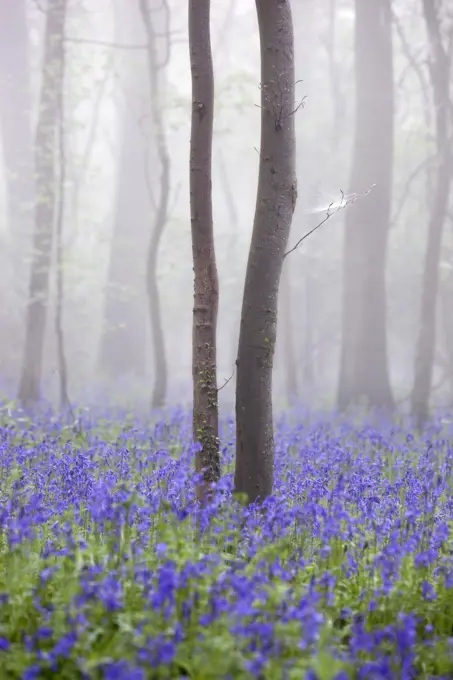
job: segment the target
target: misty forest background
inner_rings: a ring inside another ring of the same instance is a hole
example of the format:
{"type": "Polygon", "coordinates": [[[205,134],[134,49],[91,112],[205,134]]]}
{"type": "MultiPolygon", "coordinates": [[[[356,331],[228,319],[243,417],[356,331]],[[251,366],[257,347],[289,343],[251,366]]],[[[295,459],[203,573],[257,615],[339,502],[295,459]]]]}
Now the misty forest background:
{"type": "MultiPolygon", "coordinates": [[[[189,150],[191,99],[186,3],[181,0],[148,0],[148,4],[126,0],[69,1],[63,26],[46,26],[46,14],[38,0],[0,0],[0,145],[3,162],[0,169],[0,370],[2,394],[31,407],[41,398],[54,402],[120,404],[148,408],[191,402],[193,280],[189,201],[189,150]],[[64,70],[51,69],[63,49],[64,70]]],[[[449,408],[453,405],[453,238],[450,193],[453,108],[450,98],[453,24],[452,3],[393,0],[392,7],[393,60],[377,1],[371,3],[361,36],[354,40],[355,7],[352,0],[293,0],[297,99],[305,104],[295,114],[299,197],[292,226],[290,248],[329,213],[331,217],[286,259],[281,287],[273,391],[277,410],[299,402],[316,409],[365,402],[370,406],[394,406],[424,416],[428,407],[449,408]]],[[[253,0],[213,0],[211,21],[215,79],[215,123],[213,157],[213,206],[220,288],[218,332],[218,378],[220,387],[234,374],[245,269],[255,208],[260,146],[259,37],[253,0]]],[[[230,380],[219,393],[221,408],[232,410],[235,379],[230,380]]]]}

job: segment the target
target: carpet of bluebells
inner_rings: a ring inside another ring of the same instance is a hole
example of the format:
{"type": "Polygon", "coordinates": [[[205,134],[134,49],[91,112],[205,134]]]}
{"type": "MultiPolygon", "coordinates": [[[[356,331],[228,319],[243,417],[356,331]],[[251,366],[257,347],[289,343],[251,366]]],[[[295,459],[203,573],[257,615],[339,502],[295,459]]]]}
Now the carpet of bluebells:
{"type": "Polygon", "coordinates": [[[194,454],[188,415],[176,410],[164,422],[142,425],[127,418],[111,421],[82,417],[75,426],[62,425],[48,416],[35,420],[4,418],[0,428],[0,677],[29,680],[37,678],[128,680],[190,678],[195,680],[256,678],[282,680],[345,680],[349,678],[453,678],[453,568],[452,425],[437,423],[418,438],[403,424],[360,425],[333,418],[283,418],[276,429],[276,491],[263,508],[249,507],[232,495],[235,426],[228,419],[222,423],[221,450],[224,475],[209,506],[201,509],[195,500],[194,454]]]}

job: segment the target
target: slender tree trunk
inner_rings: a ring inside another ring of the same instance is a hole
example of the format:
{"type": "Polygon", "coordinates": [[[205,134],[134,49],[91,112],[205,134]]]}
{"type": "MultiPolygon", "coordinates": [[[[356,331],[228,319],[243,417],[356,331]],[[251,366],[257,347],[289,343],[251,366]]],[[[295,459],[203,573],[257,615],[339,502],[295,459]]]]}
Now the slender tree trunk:
{"type": "Polygon", "coordinates": [[[274,439],[272,401],[272,372],[276,340],[278,296],[281,273],[297,196],[295,161],[295,94],[293,28],[290,1],[270,2],[266,0],[256,0],[261,49],[261,141],[259,175],[256,210],[245,280],[237,363],[236,413],[237,441],[235,479],[235,490],[246,494],[249,501],[263,500],[273,491],[274,439]]]}
{"type": "Polygon", "coordinates": [[[390,218],[393,162],[393,78],[391,0],[356,0],[355,45],[356,111],[355,138],[350,185],[350,192],[363,192],[375,185],[369,195],[359,200],[346,212],[343,266],[343,286],[342,343],[338,400],[340,409],[364,401],[370,407],[394,408],[388,373],[386,289],[385,279],[387,246],[390,218]]]}
{"type": "MultiPolygon", "coordinates": [[[[161,303],[157,277],[158,254],[160,242],[167,222],[170,190],[170,158],[168,150],[162,107],[161,84],[161,71],[167,66],[170,54],[170,36],[168,20],[164,28],[165,53],[162,63],[158,61],[157,39],[153,15],[158,9],[149,5],[149,0],[140,0],[140,7],[146,33],[149,77],[150,81],[151,111],[151,119],[154,131],[160,168],[160,188],[158,201],[155,207],[155,215],[153,228],[148,250],[147,267],[147,281],[149,312],[151,328],[153,339],[154,363],[154,382],[151,400],[151,409],[162,408],[165,404],[167,390],[168,376],[161,308],[161,303]]],[[[169,12],[168,7],[165,5],[167,16],[169,12]]]]}
{"type": "Polygon", "coordinates": [[[32,208],[34,200],[32,110],[32,101],[30,79],[30,53],[25,0],[0,0],[0,125],[5,173],[8,228],[12,237],[15,280],[19,282],[20,288],[25,294],[28,269],[26,262],[26,253],[28,253],[32,222],[32,208]]]}
{"type": "MultiPolygon", "coordinates": [[[[449,384],[449,392],[450,404],[453,393],[453,276],[449,275],[446,280],[441,283],[440,290],[441,327],[446,361],[445,361],[449,384]]],[[[450,258],[452,253],[449,251],[450,258]]]]}
{"type": "Polygon", "coordinates": [[[65,50],[64,43],[62,47],[61,86],[58,104],[58,123],[57,127],[58,143],[59,176],[55,231],[56,253],[55,271],[56,275],[56,296],[55,325],[57,344],[59,387],[59,405],[61,413],[65,415],[72,414],[68,388],[68,369],[65,346],[64,325],[64,256],[63,239],[65,207],[66,164],[65,141],[65,118],[64,95],[65,67],[65,50]]]}
{"type": "Polygon", "coordinates": [[[53,234],[55,216],[56,178],[56,146],[60,96],[63,85],[63,40],[66,11],[66,0],[54,0],[47,9],[43,69],[35,147],[36,187],[37,200],[35,210],[35,220],[28,307],[26,317],[25,343],[19,391],[19,399],[23,406],[30,407],[39,400],[48,305],[50,268],[52,256],[53,234]]]}
{"type": "Polygon", "coordinates": [[[451,50],[446,50],[442,42],[439,12],[436,8],[432,0],[423,0],[423,8],[431,52],[431,59],[429,66],[432,91],[436,114],[435,118],[436,138],[437,170],[432,202],[422,284],[419,334],[417,339],[413,389],[411,396],[411,412],[420,427],[427,420],[429,413],[429,400],[431,388],[436,337],[436,314],[439,279],[439,262],[441,250],[443,228],[448,208],[452,152],[450,134],[451,105],[449,92],[451,67],[451,50]]]}
{"type": "MultiPolygon", "coordinates": [[[[146,367],[146,255],[149,231],[148,218],[152,206],[146,181],[145,164],[150,151],[147,142],[147,131],[144,121],[150,110],[148,65],[144,51],[120,51],[121,92],[122,114],[120,134],[121,146],[118,162],[118,174],[115,201],[113,232],[105,293],[103,330],[99,350],[99,362],[102,374],[108,379],[135,378],[143,381],[146,367]]],[[[119,42],[144,43],[144,30],[137,3],[127,0],[115,0],[115,31],[119,42]]]]}
{"type": "Polygon", "coordinates": [[[218,426],[218,406],[216,340],[219,289],[215,255],[212,210],[212,150],[214,91],[214,82],[210,35],[210,0],[189,0],[189,40],[192,81],[192,108],[190,154],[190,200],[192,243],[194,275],[193,342],[193,437],[201,445],[196,457],[196,471],[203,474],[203,481],[197,489],[199,500],[207,499],[211,484],[220,478],[220,469],[218,426]]]}
{"type": "Polygon", "coordinates": [[[71,178],[72,191],[69,204],[69,210],[73,227],[71,238],[75,238],[78,229],[80,208],[80,198],[83,185],[86,180],[86,176],[92,159],[93,151],[101,121],[101,112],[102,106],[106,93],[107,85],[111,77],[113,58],[111,54],[106,60],[105,71],[103,77],[98,86],[93,106],[93,110],[89,125],[87,140],[82,153],[79,168],[71,178]]]}

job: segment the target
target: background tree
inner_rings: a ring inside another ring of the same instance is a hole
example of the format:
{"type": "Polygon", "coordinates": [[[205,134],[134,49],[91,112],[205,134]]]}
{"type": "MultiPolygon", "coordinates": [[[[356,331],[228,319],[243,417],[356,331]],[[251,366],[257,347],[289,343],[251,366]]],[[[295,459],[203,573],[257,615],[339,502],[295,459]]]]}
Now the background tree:
{"type": "Polygon", "coordinates": [[[59,107],[63,82],[63,45],[66,10],[66,0],[56,0],[48,5],[46,16],[45,43],[42,72],[42,81],[35,144],[36,191],[35,219],[28,305],[26,315],[25,342],[19,391],[19,400],[27,408],[39,401],[49,293],[49,282],[52,254],[56,199],[56,144],[59,121],[59,107]]]}
{"type": "Polygon", "coordinates": [[[194,273],[193,338],[193,438],[201,445],[196,458],[196,471],[202,474],[202,481],[198,488],[198,496],[202,500],[207,496],[211,484],[219,479],[220,473],[218,426],[218,406],[216,340],[219,289],[215,254],[212,209],[212,187],[211,183],[214,94],[214,80],[210,36],[210,0],[189,0],[189,42],[192,79],[192,104],[190,154],[190,202],[192,245],[194,273]]]}
{"type": "Polygon", "coordinates": [[[30,50],[25,0],[12,3],[8,0],[0,0],[0,121],[2,143],[3,159],[6,172],[5,176],[7,188],[7,216],[16,240],[15,262],[17,267],[17,254],[23,266],[24,254],[24,247],[27,243],[26,238],[30,236],[29,229],[32,203],[34,198],[33,191],[33,162],[32,105],[30,65],[30,50]]]}
{"type": "MultiPolygon", "coordinates": [[[[14,298],[6,305],[7,299],[3,301],[0,317],[10,317],[4,319],[7,327],[12,328],[11,317],[16,321],[18,326],[23,326],[24,301],[28,287],[27,282],[29,271],[27,259],[32,229],[34,194],[34,184],[32,115],[33,107],[30,70],[31,66],[30,44],[25,0],[0,0],[0,130],[4,172],[6,213],[8,239],[2,245],[4,259],[0,265],[4,270],[9,272],[9,290],[14,292],[14,298]]],[[[4,344],[5,360],[9,357],[9,363],[18,356],[22,333],[16,337],[10,337],[10,342],[4,344]]]]}
{"type": "Polygon", "coordinates": [[[423,9],[430,51],[428,64],[435,112],[435,151],[436,167],[435,182],[431,206],[421,293],[419,331],[416,347],[416,353],[413,390],[411,396],[411,412],[420,426],[428,419],[430,397],[436,341],[436,314],[438,298],[439,276],[439,265],[441,250],[443,229],[447,214],[451,179],[452,139],[450,85],[453,48],[453,14],[449,33],[448,44],[444,45],[442,34],[442,24],[441,15],[449,3],[443,2],[435,3],[431,0],[423,0],[423,9]]]}
{"type": "Polygon", "coordinates": [[[63,241],[65,214],[66,161],[65,108],[65,95],[64,90],[66,59],[66,50],[63,42],[61,60],[61,81],[62,85],[59,92],[57,133],[58,145],[58,151],[57,155],[59,168],[55,212],[56,216],[55,223],[55,260],[56,290],[55,313],[55,325],[57,348],[57,360],[59,383],[59,407],[61,412],[66,415],[73,415],[69,397],[69,379],[65,343],[64,320],[64,306],[65,302],[64,289],[64,253],[63,241]]]}
{"type": "Polygon", "coordinates": [[[263,500],[272,492],[273,484],[274,449],[272,396],[272,373],[277,331],[277,313],[279,286],[285,253],[297,197],[295,162],[295,88],[293,32],[290,2],[270,3],[265,0],[256,0],[261,50],[261,139],[256,209],[244,288],[237,365],[236,410],[236,449],[235,490],[246,494],[249,501],[263,500]]]}
{"type": "Polygon", "coordinates": [[[162,74],[167,66],[170,58],[171,39],[170,34],[170,10],[167,1],[159,1],[140,0],[140,7],[146,34],[151,110],[151,123],[153,128],[160,173],[158,195],[157,201],[151,186],[151,179],[148,172],[149,190],[153,197],[153,207],[155,215],[148,251],[147,266],[147,283],[149,312],[153,342],[153,388],[151,400],[151,408],[162,408],[165,404],[168,378],[160,296],[157,275],[159,247],[168,218],[170,191],[170,162],[164,122],[164,99],[162,95],[163,83],[162,74]],[[163,46],[163,56],[159,60],[159,33],[163,46]],[[156,14],[163,14],[163,20],[158,21],[156,14]]]}
{"type": "Polygon", "coordinates": [[[338,399],[340,409],[364,400],[368,406],[394,408],[389,379],[387,348],[386,258],[390,218],[393,166],[393,83],[392,22],[390,0],[371,0],[365,3],[355,0],[355,54],[356,112],[354,146],[349,191],[363,193],[374,187],[367,197],[356,202],[354,206],[346,211],[343,262],[343,285],[342,342],[338,399]]]}
{"type": "Polygon", "coordinates": [[[117,94],[118,111],[121,123],[120,145],[113,213],[113,231],[104,300],[104,317],[99,354],[99,363],[102,373],[109,382],[138,379],[146,373],[146,350],[147,338],[146,305],[146,251],[149,238],[149,216],[152,210],[151,198],[147,184],[145,168],[149,167],[155,150],[150,148],[152,137],[147,131],[152,129],[149,120],[150,110],[149,65],[145,48],[146,36],[138,2],[126,0],[115,0],[115,38],[118,45],[141,45],[143,49],[120,49],[116,55],[119,78],[117,94]]]}

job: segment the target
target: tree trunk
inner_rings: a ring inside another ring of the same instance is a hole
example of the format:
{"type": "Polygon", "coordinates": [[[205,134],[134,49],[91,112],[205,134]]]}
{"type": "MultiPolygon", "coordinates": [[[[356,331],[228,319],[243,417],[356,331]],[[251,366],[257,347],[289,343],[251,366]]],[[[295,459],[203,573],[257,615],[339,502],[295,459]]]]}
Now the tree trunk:
{"type": "Polygon", "coordinates": [[[151,402],[151,409],[162,408],[165,404],[167,390],[168,376],[164,337],[162,323],[161,304],[157,278],[158,250],[167,221],[168,215],[170,184],[170,162],[162,110],[163,104],[161,93],[162,79],[161,72],[168,64],[170,49],[170,37],[168,21],[165,22],[162,38],[165,42],[164,57],[159,62],[157,44],[157,34],[153,13],[159,10],[159,7],[149,7],[149,0],[140,0],[140,7],[147,38],[147,49],[151,104],[151,120],[155,137],[158,157],[160,165],[160,188],[152,232],[148,250],[147,269],[147,281],[149,312],[153,340],[154,362],[154,381],[151,402]]]}
{"type": "MultiPolygon", "coordinates": [[[[453,277],[450,273],[444,282],[440,282],[440,298],[441,326],[444,349],[445,357],[444,367],[447,375],[449,385],[448,390],[448,397],[451,406],[453,391],[453,277]]],[[[451,250],[449,254],[451,261],[451,250]]]]}
{"type": "Polygon", "coordinates": [[[6,202],[8,226],[13,246],[12,255],[14,264],[15,280],[19,282],[20,290],[26,293],[26,276],[28,272],[26,261],[31,233],[32,217],[32,208],[34,200],[33,162],[32,105],[30,78],[30,53],[25,0],[0,0],[0,123],[6,186],[6,202]]]}
{"type": "Polygon", "coordinates": [[[29,301],[26,314],[25,343],[19,391],[19,400],[24,407],[31,407],[39,400],[46,326],[49,291],[49,280],[52,254],[56,188],[56,145],[59,115],[59,105],[63,82],[63,42],[66,13],[66,0],[54,0],[47,9],[43,69],[35,147],[36,191],[35,222],[33,240],[33,250],[29,291],[29,301]]]}
{"type": "MultiPolygon", "coordinates": [[[[113,231],[105,294],[103,331],[99,351],[99,362],[102,374],[108,379],[134,378],[144,380],[146,366],[146,259],[145,254],[149,235],[148,218],[151,208],[151,202],[146,180],[146,173],[149,151],[144,121],[150,110],[147,63],[144,51],[123,51],[120,55],[122,114],[120,135],[121,147],[118,163],[118,172],[113,231]]],[[[129,0],[114,0],[117,42],[144,43],[144,32],[138,6],[129,0]]]]}
{"type": "Polygon", "coordinates": [[[55,267],[56,281],[55,326],[57,345],[57,350],[59,385],[59,405],[61,414],[66,416],[73,415],[69,398],[68,383],[68,367],[65,346],[64,323],[64,256],[63,239],[65,211],[66,164],[64,88],[66,61],[65,49],[63,44],[62,51],[62,73],[61,77],[62,85],[59,93],[57,134],[58,140],[59,178],[56,206],[55,235],[56,255],[55,267]]]}
{"type": "Polygon", "coordinates": [[[442,40],[439,14],[432,0],[423,0],[423,7],[429,42],[431,49],[431,60],[429,64],[430,77],[436,114],[435,119],[437,166],[435,185],[432,201],[422,283],[419,335],[417,339],[413,389],[411,396],[411,412],[420,427],[427,420],[429,413],[429,400],[431,388],[436,337],[436,314],[439,279],[439,262],[441,250],[443,229],[448,207],[450,183],[451,146],[449,121],[451,108],[449,92],[451,65],[450,50],[445,49],[442,40]]]}
{"type": "Polygon", "coordinates": [[[393,82],[392,21],[390,0],[356,0],[355,43],[356,114],[355,137],[350,184],[350,192],[365,192],[375,184],[369,195],[361,198],[346,211],[343,268],[343,283],[342,342],[338,402],[341,409],[364,401],[368,407],[394,408],[388,372],[386,289],[386,256],[390,219],[393,161],[393,82]]]}
{"type": "Polygon", "coordinates": [[[297,196],[295,161],[295,96],[292,17],[289,1],[271,2],[264,0],[256,0],[261,49],[261,143],[257,202],[244,288],[237,365],[236,412],[237,441],[235,479],[236,492],[245,493],[249,501],[263,500],[273,491],[274,443],[272,400],[272,372],[276,340],[278,296],[281,273],[297,196]]]}
{"type": "Polygon", "coordinates": [[[190,202],[194,281],[193,338],[193,439],[201,445],[196,457],[196,471],[204,474],[197,490],[199,500],[207,499],[211,485],[220,478],[220,469],[218,426],[218,405],[216,343],[216,336],[218,309],[218,278],[215,255],[212,210],[212,148],[214,93],[214,82],[210,36],[210,0],[189,0],[189,40],[192,81],[192,107],[190,153],[190,202]]]}

